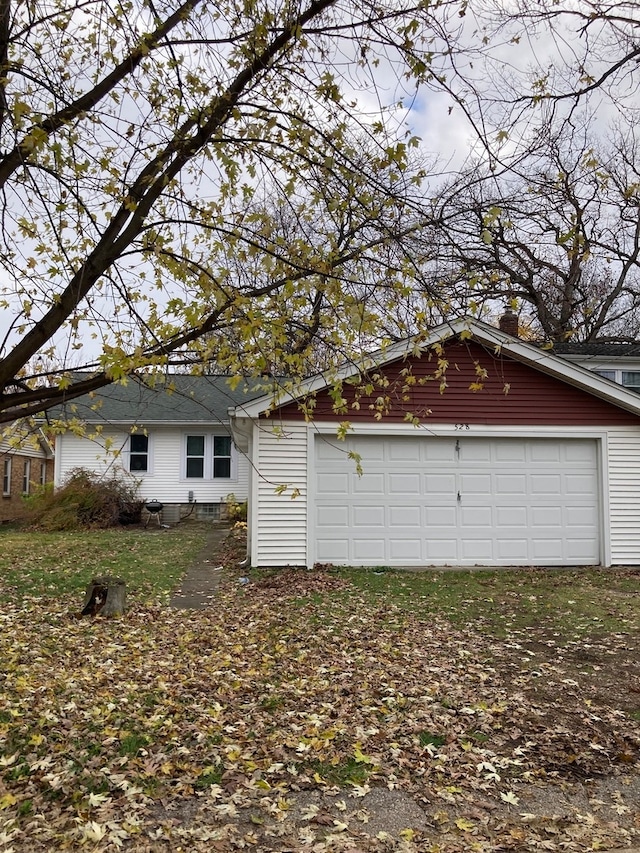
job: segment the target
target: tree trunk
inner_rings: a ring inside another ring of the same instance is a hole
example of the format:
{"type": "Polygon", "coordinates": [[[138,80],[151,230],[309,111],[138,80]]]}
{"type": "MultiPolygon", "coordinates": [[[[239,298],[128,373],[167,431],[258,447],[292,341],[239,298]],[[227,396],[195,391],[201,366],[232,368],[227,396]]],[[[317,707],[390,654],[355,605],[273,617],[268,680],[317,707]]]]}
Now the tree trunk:
{"type": "Polygon", "coordinates": [[[120,578],[108,576],[94,578],[87,587],[81,616],[87,615],[118,616],[123,614],[125,610],[126,592],[126,582],[120,578]]]}

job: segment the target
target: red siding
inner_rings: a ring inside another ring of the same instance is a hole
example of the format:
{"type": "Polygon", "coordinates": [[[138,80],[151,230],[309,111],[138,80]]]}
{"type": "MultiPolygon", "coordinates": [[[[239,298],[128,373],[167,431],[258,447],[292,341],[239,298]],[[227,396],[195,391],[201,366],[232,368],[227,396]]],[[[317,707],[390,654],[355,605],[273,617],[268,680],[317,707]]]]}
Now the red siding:
{"type": "MultiPolygon", "coordinates": [[[[382,388],[379,381],[373,380],[376,387],[373,393],[365,397],[356,386],[344,384],[342,393],[347,402],[346,409],[338,413],[334,412],[332,400],[327,391],[317,392],[313,420],[374,421],[376,402],[382,397],[387,410],[383,415],[382,421],[397,422],[406,421],[406,412],[416,416],[423,422],[484,424],[497,425],[615,425],[638,424],[637,416],[506,356],[497,355],[474,342],[453,342],[445,347],[444,357],[448,362],[445,375],[447,388],[440,394],[439,359],[434,352],[389,363],[381,372],[388,384],[382,388]],[[407,385],[407,369],[416,378],[416,384],[407,385]],[[470,384],[481,380],[482,390],[470,391],[470,384]],[[488,373],[485,379],[478,378],[476,366],[488,373]],[[359,399],[360,409],[353,405],[359,399]]],[[[305,416],[297,403],[289,403],[277,412],[282,419],[300,419],[305,416]]]]}

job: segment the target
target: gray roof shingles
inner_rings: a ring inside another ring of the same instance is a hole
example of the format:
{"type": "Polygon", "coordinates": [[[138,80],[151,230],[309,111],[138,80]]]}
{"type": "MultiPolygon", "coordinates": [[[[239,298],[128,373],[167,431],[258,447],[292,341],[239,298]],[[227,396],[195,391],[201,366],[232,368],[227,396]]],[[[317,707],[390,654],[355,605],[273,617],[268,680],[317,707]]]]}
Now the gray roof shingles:
{"type": "Polygon", "coordinates": [[[551,352],[560,356],[570,355],[608,357],[624,357],[635,358],[640,357],[640,343],[609,343],[587,342],[568,342],[564,343],[555,343],[551,352]]]}
{"type": "Polygon", "coordinates": [[[86,395],[70,401],[55,410],[55,417],[76,418],[92,423],[165,423],[169,424],[190,423],[217,423],[228,422],[228,407],[242,404],[269,391],[256,380],[241,381],[236,389],[232,390],[227,376],[174,374],[158,379],[153,387],[134,377],[130,377],[127,385],[117,384],[108,385],[92,396],[86,395]]]}

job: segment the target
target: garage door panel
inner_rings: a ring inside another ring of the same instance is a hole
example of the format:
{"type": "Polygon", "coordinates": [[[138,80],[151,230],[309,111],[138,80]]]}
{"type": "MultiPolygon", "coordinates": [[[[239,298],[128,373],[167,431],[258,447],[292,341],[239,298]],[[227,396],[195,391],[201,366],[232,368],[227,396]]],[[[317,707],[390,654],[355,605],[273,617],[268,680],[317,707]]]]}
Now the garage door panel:
{"type": "Polygon", "coordinates": [[[527,492],[527,480],[524,475],[496,474],[494,478],[495,495],[525,495],[527,492]]]}
{"type": "Polygon", "coordinates": [[[389,559],[392,561],[410,562],[423,562],[422,549],[422,539],[418,538],[396,539],[394,538],[389,540],[389,559]]]}
{"type": "Polygon", "coordinates": [[[520,562],[528,560],[529,546],[528,540],[524,538],[510,539],[499,538],[496,543],[496,554],[499,561],[520,562]]]}
{"type": "Polygon", "coordinates": [[[348,484],[350,479],[346,473],[321,473],[317,474],[316,491],[322,495],[347,495],[349,492],[348,484]]]}
{"type": "Polygon", "coordinates": [[[532,442],[527,445],[529,449],[529,458],[532,463],[549,463],[556,465],[562,461],[563,451],[563,446],[553,441],[547,442],[532,442]]]}
{"type": "Polygon", "coordinates": [[[589,541],[583,538],[574,538],[570,537],[565,540],[566,554],[567,559],[574,561],[589,561],[592,551],[589,541]]]}
{"type": "Polygon", "coordinates": [[[491,462],[491,447],[486,441],[471,439],[458,440],[458,456],[461,463],[474,463],[479,462],[486,463],[491,462]]]}
{"type": "Polygon", "coordinates": [[[557,560],[561,562],[564,551],[562,538],[539,538],[533,537],[531,541],[531,551],[534,561],[540,561],[557,560]]]}
{"type": "Polygon", "coordinates": [[[461,541],[461,550],[460,555],[462,559],[469,564],[473,564],[484,561],[490,561],[494,559],[494,542],[492,538],[487,538],[463,537],[461,541]]]}
{"type": "Polygon", "coordinates": [[[563,527],[563,505],[549,505],[547,506],[532,506],[530,510],[531,524],[534,529],[554,527],[563,527]]]}
{"type": "Polygon", "coordinates": [[[453,473],[447,474],[435,474],[427,473],[423,479],[423,494],[437,496],[455,497],[457,493],[456,478],[453,473]]]}
{"type": "Polygon", "coordinates": [[[420,474],[395,474],[391,473],[389,476],[388,485],[389,493],[393,495],[420,495],[421,491],[420,474]]]}
{"type": "Polygon", "coordinates": [[[349,523],[349,505],[342,506],[318,506],[316,509],[316,524],[320,527],[347,527],[349,523]]]}
{"type": "Polygon", "coordinates": [[[570,495],[583,495],[587,496],[593,493],[596,486],[596,479],[595,475],[589,474],[566,474],[564,478],[564,493],[570,495]]]}
{"type": "Polygon", "coordinates": [[[321,441],[317,446],[315,500],[316,560],[359,565],[467,565],[586,564],[600,562],[600,518],[596,442],[592,440],[507,439],[495,440],[462,437],[456,439],[433,437],[350,437],[347,447],[362,455],[364,474],[359,478],[343,457],[321,441]]]}
{"type": "Polygon", "coordinates": [[[354,495],[366,494],[371,495],[385,495],[385,478],[384,474],[364,473],[360,476],[354,474],[352,478],[352,490],[354,495]]]}
{"type": "Polygon", "coordinates": [[[343,443],[339,446],[329,441],[319,438],[317,439],[316,446],[316,458],[319,460],[334,460],[343,463],[347,458],[347,451],[343,443]]]}
{"type": "Polygon", "coordinates": [[[350,542],[350,538],[333,538],[318,538],[316,546],[316,559],[320,562],[347,563],[350,559],[349,546],[350,542]]]}
{"type": "Polygon", "coordinates": [[[498,463],[525,464],[527,460],[527,446],[519,442],[500,442],[495,444],[494,449],[494,461],[498,463]]]}
{"type": "Polygon", "coordinates": [[[564,511],[565,525],[572,528],[577,527],[582,527],[596,529],[598,524],[598,518],[596,508],[590,505],[582,505],[578,506],[565,506],[564,511]]]}
{"type": "Polygon", "coordinates": [[[495,511],[496,524],[499,528],[508,527],[513,527],[526,528],[528,523],[528,515],[526,507],[514,506],[496,506],[495,511]]]}
{"type": "Polygon", "coordinates": [[[425,507],[425,526],[428,528],[444,528],[457,529],[457,509],[455,505],[447,507],[439,506],[434,507],[430,506],[425,507]]]}
{"type": "Polygon", "coordinates": [[[389,506],[389,524],[391,528],[404,526],[409,527],[422,527],[421,511],[421,507],[415,504],[410,506],[389,506]]]}
{"type": "Polygon", "coordinates": [[[421,450],[421,457],[427,463],[436,463],[443,462],[451,464],[456,461],[456,442],[451,439],[441,439],[443,440],[433,441],[426,440],[422,443],[421,450]]]}
{"type": "Polygon", "coordinates": [[[491,528],[492,524],[492,506],[462,506],[459,513],[459,517],[463,530],[465,530],[470,527],[480,527],[491,528]]]}
{"type": "Polygon", "coordinates": [[[435,538],[425,540],[425,560],[427,563],[432,562],[436,564],[454,564],[458,562],[458,543],[457,539],[439,539],[435,538]]]}
{"type": "Polygon", "coordinates": [[[461,473],[459,477],[460,486],[459,490],[463,496],[469,494],[476,496],[479,495],[488,496],[492,496],[492,476],[490,473],[484,474],[470,474],[461,473]]]}
{"type": "Polygon", "coordinates": [[[374,564],[382,564],[387,560],[386,549],[386,541],[384,538],[372,539],[367,537],[361,538],[356,536],[353,540],[353,555],[355,560],[359,562],[366,561],[370,561],[374,564]]]}
{"type": "Polygon", "coordinates": [[[374,506],[368,505],[364,506],[358,505],[354,505],[352,513],[352,523],[354,527],[385,527],[385,506],[374,506]]]}
{"type": "Polygon", "coordinates": [[[350,451],[355,449],[361,455],[363,460],[372,462],[379,461],[383,461],[386,457],[386,443],[379,439],[368,441],[361,451],[353,438],[348,442],[347,446],[350,451]]]}
{"type": "Polygon", "coordinates": [[[389,461],[398,462],[417,462],[421,461],[421,445],[417,442],[392,442],[387,445],[387,457],[389,461]]]}
{"type": "Polygon", "coordinates": [[[534,474],[530,476],[531,492],[532,495],[545,495],[556,496],[562,493],[562,478],[560,474],[534,474]]]}
{"type": "Polygon", "coordinates": [[[563,452],[563,460],[570,463],[576,462],[588,464],[593,462],[593,442],[584,440],[576,440],[562,444],[563,452]]]}

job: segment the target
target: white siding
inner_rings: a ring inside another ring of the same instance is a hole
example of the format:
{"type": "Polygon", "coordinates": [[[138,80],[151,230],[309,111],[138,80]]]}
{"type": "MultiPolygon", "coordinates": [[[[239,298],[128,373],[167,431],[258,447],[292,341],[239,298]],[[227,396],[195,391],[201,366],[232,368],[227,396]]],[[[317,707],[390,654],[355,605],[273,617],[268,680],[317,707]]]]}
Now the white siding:
{"type": "Polygon", "coordinates": [[[609,500],[611,547],[611,560],[612,564],[640,564],[640,428],[628,427],[610,428],[608,438],[609,500]]]}
{"type": "Polygon", "coordinates": [[[106,430],[100,435],[93,438],[76,436],[72,433],[66,433],[56,437],[55,452],[55,483],[56,487],[60,486],[67,478],[73,469],[82,468],[105,474],[121,469],[115,451],[123,446],[126,441],[126,433],[106,430]],[[107,442],[111,442],[111,451],[106,451],[107,442]]]}
{"type": "Polygon", "coordinates": [[[200,504],[222,502],[232,492],[239,501],[247,500],[249,463],[245,455],[233,449],[232,477],[215,479],[187,479],[184,474],[184,435],[211,432],[209,427],[198,426],[190,428],[149,427],[147,431],[149,438],[149,471],[132,473],[127,472],[128,458],[126,452],[119,456],[119,451],[126,450],[128,434],[126,430],[104,430],[103,435],[92,438],[80,437],[67,432],[56,439],[56,472],[55,481],[57,486],[63,482],[73,468],[81,467],[107,474],[119,474],[139,484],[138,492],[143,499],[156,499],[166,504],[173,503],[187,504],[190,491],[195,501],[200,504]],[[106,451],[106,443],[110,439],[111,449],[106,451]]]}
{"type": "Polygon", "coordinates": [[[0,455],[8,454],[18,456],[23,456],[45,460],[47,456],[37,432],[28,432],[20,429],[11,424],[0,429],[0,455]]]}
{"type": "Polygon", "coordinates": [[[293,422],[273,426],[263,420],[256,425],[254,433],[254,459],[257,469],[253,476],[254,486],[252,506],[253,510],[252,525],[253,529],[251,562],[256,566],[306,565],[307,557],[307,456],[308,428],[305,423],[293,422]],[[284,486],[285,490],[280,493],[278,489],[284,486]]]}

